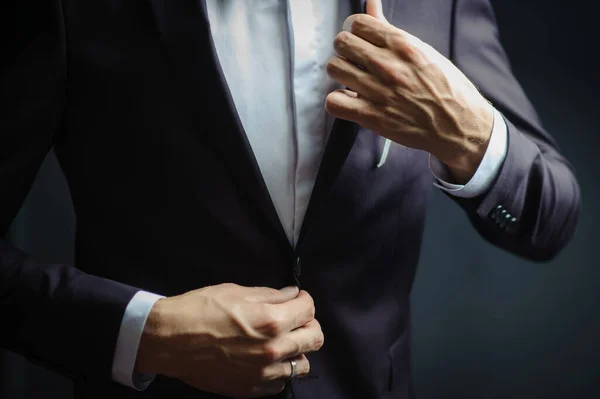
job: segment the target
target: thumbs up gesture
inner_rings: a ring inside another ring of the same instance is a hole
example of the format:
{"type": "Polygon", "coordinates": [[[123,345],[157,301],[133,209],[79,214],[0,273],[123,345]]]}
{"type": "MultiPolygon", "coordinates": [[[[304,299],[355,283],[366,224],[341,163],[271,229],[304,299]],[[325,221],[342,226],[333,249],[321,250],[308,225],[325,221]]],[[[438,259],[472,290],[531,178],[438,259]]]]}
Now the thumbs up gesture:
{"type": "Polygon", "coordinates": [[[383,9],[382,5],[381,0],[367,0],[366,5],[366,13],[378,19],[384,21],[388,22],[383,13],[383,9]]]}
{"type": "Polygon", "coordinates": [[[383,14],[381,0],[367,0],[365,14],[350,15],[344,23],[343,31],[338,34],[334,42],[334,48],[337,54],[327,65],[327,71],[331,78],[349,89],[330,92],[325,105],[328,112],[336,117],[354,122],[399,144],[429,152],[447,165],[458,183],[466,183],[474,174],[482,159],[491,135],[494,119],[493,108],[463,73],[446,58],[433,48],[409,33],[390,24],[383,14]]]}

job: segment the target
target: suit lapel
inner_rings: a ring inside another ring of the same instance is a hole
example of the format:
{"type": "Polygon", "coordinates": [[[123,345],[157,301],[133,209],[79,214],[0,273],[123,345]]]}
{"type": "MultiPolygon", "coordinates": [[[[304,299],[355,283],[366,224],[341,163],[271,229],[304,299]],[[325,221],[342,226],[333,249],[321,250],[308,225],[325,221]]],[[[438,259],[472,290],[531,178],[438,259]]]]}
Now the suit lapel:
{"type": "MultiPolygon", "coordinates": [[[[323,158],[306,212],[298,240],[298,249],[303,241],[304,237],[318,215],[319,211],[325,200],[354,144],[360,127],[354,123],[339,119],[335,119],[324,153],[323,158]]],[[[352,0],[352,14],[361,13],[365,12],[366,0],[352,0]]]]}
{"type": "MultiPolygon", "coordinates": [[[[201,103],[208,104],[214,109],[213,132],[205,133],[211,136],[208,140],[214,140],[215,149],[220,152],[233,178],[237,180],[237,184],[244,199],[256,208],[259,217],[258,224],[262,220],[271,225],[282,245],[286,245],[291,248],[259,168],[239,117],[217,56],[211,33],[205,0],[179,0],[175,3],[169,0],[149,0],[168,56],[173,63],[174,70],[180,77],[183,90],[190,90],[188,98],[199,99],[190,105],[191,116],[194,112],[193,107],[199,107],[201,103]]],[[[199,130],[205,127],[200,125],[199,130]]]]}
{"type": "MultiPolygon", "coordinates": [[[[212,37],[205,0],[178,0],[177,5],[168,0],[150,0],[155,19],[168,56],[172,60],[176,73],[180,74],[184,86],[194,91],[191,95],[213,106],[215,110],[215,127],[214,138],[216,150],[221,152],[234,178],[247,199],[257,208],[259,215],[275,229],[277,240],[291,249],[283,228],[238,115],[218,58],[212,37]]],[[[355,141],[359,128],[355,123],[337,119],[332,128],[300,233],[299,245],[318,212],[340,171],[355,141]]],[[[352,4],[352,14],[365,12],[366,0],[350,0],[352,4]]]]}

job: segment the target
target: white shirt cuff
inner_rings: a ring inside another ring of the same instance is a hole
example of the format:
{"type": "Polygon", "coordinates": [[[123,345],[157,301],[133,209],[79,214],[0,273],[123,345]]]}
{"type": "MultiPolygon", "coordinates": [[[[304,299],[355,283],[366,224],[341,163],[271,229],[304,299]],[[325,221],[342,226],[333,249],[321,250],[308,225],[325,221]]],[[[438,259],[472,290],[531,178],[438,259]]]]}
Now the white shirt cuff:
{"type": "Polygon", "coordinates": [[[472,178],[464,185],[453,184],[448,182],[450,175],[445,165],[438,159],[430,154],[429,163],[430,169],[435,179],[434,186],[454,196],[464,198],[472,198],[487,192],[500,172],[501,168],[506,157],[508,145],[508,134],[507,127],[502,115],[494,108],[494,124],[486,152],[478,168],[472,178]]]}
{"type": "Polygon", "coordinates": [[[122,320],[114,354],[112,368],[112,377],[114,381],[139,391],[146,389],[155,377],[154,375],[145,375],[134,371],[139,344],[148,315],[155,302],[164,297],[156,294],[143,291],[138,291],[129,302],[122,320]]]}

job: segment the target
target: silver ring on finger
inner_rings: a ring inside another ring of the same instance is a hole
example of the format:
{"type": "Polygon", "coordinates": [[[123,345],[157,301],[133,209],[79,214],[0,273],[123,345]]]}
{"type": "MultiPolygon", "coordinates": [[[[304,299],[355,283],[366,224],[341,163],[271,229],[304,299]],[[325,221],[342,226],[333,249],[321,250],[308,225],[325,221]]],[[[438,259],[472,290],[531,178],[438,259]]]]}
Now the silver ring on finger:
{"type": "Polygon", "coordinates": [[[290,375],[288,379],[290,380],[297,376],[297,364],[295,359],[290,359],[291,371],[290,375]]]}

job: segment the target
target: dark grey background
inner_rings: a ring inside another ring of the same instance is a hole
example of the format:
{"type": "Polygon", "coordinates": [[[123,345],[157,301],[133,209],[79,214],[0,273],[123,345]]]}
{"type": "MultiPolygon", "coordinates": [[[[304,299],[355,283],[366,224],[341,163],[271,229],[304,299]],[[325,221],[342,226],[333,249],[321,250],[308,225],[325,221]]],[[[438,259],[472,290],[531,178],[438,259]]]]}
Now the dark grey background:
{"type": "MultiPolygon", "coordinates": [[[[490,246],[475,233],[458,207],[437,191],[431,201],[422,259],[413,292],[413,346],[416,387],[418,398],[599,398],[600,393],[600,261],[597,254],[600,192],[598,166],[600,112],[598,66],[598,38],[593,2],[578,0],[555,2],[544,0],[495,0],[502,38],[516,73],[542,117],[545,124],[576,168],[583,195],[581,219],[576,237],[567,249],[552,263],[538,264],[524,261],[490,246]]],[[[12,237],[17,245],[48,262],[71,262],[74,221],[65,182],[54,158],[49,156],[13,228],[12,237]]],[[[70,383],[57,375],[30,364],[14,354],[0,352],[0,399],[71,399],[70,383]]]]}

